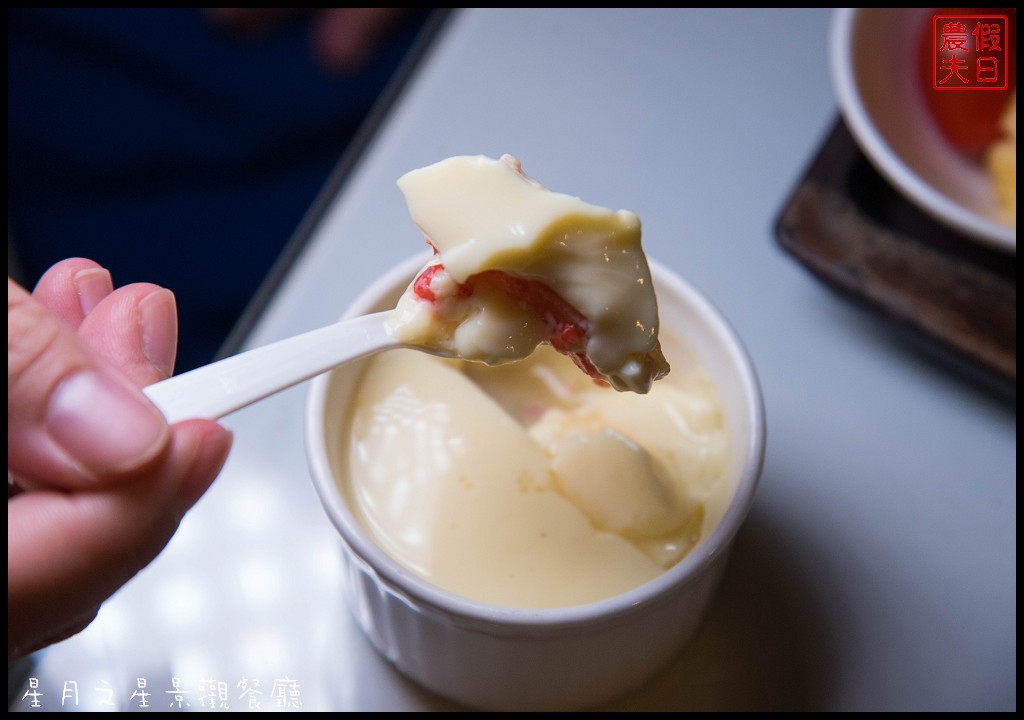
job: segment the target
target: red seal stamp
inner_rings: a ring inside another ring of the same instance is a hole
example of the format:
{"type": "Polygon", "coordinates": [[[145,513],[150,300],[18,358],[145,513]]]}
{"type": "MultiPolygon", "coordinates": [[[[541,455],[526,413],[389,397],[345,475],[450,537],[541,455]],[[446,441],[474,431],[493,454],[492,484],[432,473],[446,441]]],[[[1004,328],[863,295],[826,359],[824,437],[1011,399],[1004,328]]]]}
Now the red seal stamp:
{"type": "Polygon", "coordinates": [[[1008,60],[1008,20],[1006,15],[963,15],[934,15],[932,25],[932,85],[935,90],[1006,90],[1009,84],[1008,60]]]}

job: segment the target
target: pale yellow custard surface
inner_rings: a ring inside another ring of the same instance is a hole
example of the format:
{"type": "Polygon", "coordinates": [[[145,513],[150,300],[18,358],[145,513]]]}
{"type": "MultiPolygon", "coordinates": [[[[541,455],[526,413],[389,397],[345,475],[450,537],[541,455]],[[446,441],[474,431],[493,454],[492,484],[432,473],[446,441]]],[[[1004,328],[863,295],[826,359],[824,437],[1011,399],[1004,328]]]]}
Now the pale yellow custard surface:
{"type": "Polygon", "coordinates": [[[484,156],[456,156],[406,174],[398,180],[412,218],[437,253],[419,275],[431,278],[425,286],[431,297],[426,299],[411,284],[388,321],[389,332],[406,343],[438,349],[450,356],[496,364],[522,359],[557,332],[553,313],[522,302],[506,285],[481,282],[490,270],[531,281],[552,290],[582,317],[583,337],[575,357],[586,372],[618,389],[643,393],[669,370],[658,339],[659,319],[649,266],[641,245],[641,223],[635,213],[592,205],[577,197],[550,190],[524,174],[518,159],[506,154],[497,160],[484,156]]]}
{"type": "Polygon", "coordinates": [[[728,479],[729,441],[718,392],[695,357],[678,340],[664,338],[674,371],[645,394],[621,393],[592,382],[565,357],[544,345],[522,362],[499,366],[439,358],[412,350],[395,350],[370,359],[356,387],[351,413],[341,436],[343,469],[338,485],[357,519],[374,541],[399,563],[434,584],[468,598],[497,605],[533,609],[579,605],[620,594],[653,579],[685,557],[718,523],[735,490],[728,479]]]}

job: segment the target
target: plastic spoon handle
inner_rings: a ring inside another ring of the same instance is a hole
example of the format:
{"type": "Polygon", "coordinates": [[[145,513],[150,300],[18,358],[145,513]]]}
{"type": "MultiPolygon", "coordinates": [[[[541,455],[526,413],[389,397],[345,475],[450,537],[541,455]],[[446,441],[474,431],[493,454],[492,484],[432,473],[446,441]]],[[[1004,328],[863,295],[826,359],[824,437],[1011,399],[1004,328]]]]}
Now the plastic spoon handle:
{"type": "Polygon", "coordinates": [[[402,346],[385,330],[384,319],[390,313],[386,311],[347,320],[223,359],[146,387],[143,391],[163,413],[170,423],[192,418],[217,419],[337,366],[383,350],[402,346]]]}

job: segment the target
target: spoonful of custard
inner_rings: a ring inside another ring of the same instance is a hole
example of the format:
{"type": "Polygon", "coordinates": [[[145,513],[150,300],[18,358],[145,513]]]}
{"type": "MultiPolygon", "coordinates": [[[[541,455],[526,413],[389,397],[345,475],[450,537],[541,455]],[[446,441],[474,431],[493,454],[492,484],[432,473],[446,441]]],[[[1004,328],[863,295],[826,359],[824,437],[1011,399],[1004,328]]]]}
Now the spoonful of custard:
{"type": "Polygon", "coordinates": [[[574,196],[553,192],[524,174],[518,159],[506,154],[497,160],[483,156],[457,156],[403,175],[398,182],[414,222],[435,252],[401,297],[395,309],[347,320],[221,360],[150,386],[143,390],[171,422],[193,417],[216,419],[339,365],[388,349],[403,347],[495,365],[526,358],[542,342],[567,355],[595,381],[621,391],[644,393],[670,370],[658,340],[658,310],[649,266],[641,246],[641,223],[634,213],[591,205],[574,196]]]}

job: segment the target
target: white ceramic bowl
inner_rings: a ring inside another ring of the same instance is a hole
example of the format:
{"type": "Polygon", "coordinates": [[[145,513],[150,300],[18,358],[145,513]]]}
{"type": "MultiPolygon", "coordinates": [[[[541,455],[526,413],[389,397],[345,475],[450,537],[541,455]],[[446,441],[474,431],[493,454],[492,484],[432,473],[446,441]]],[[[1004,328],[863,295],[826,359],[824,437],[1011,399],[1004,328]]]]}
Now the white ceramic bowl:
{"type": "Polygon", "coordinates": [[[992,247],[1015,254],[1017,230],[999,221],[999,207],[989,176],[981,165],[959,154],[941,134],[926,105],[916,72],[918,43],[923,25],[936,10],[928,8],[841,8],[834,12],[829,48],[832,79],[841,114],[859,146],[878,171],[911,202],[941,222],[992,247]]]}
{"type": "MultiPolygon", "coordinates": [[[[432,691],[469,707],[496,710],[569,710],[596,706],[639,686],[670,661],[695,632],[723,572],[731,542],[748,513],[760,478],[765,446],[765,418],[760,388],[750,359],[724,318],[694,289],[659,263],[651,262],[662,326],[680,335],[701,358],[718,385],[725,407],[733,451],[731,480],[736,492],[718,527],[680,563],[646,585],[607,600],[564,609],[520,610],[498,607],[465,599],[423,580],[394,561],[369,538],[346,505],[338,485],[341,429],[365,360],[341,367],[314,380],[308,396],[306,439],[310,469],[319,496],[342,541],[346,600],[350,610],[375,647],[407,676],[432,691]]],[[[392,270],[366,290],[346,312],[345,318],[391,308],[426,257],[414,257],[392,270]]]]}

